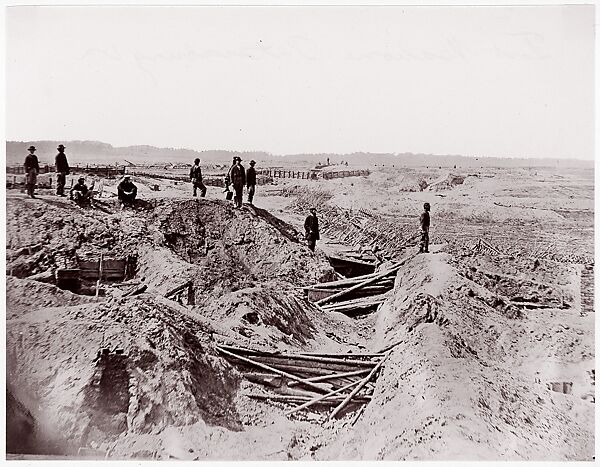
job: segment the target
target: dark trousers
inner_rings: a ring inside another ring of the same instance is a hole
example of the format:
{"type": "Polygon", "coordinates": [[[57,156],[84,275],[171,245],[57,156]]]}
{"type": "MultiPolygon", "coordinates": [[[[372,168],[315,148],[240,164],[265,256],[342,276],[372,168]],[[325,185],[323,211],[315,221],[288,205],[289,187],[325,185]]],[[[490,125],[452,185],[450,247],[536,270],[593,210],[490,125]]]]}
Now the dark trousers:
{"type": "Polygon", "coordinates": [[[421,232],[420,248],[420,252],[428,252],[428,251],[429,240],[428,229],[422,229],[421,232]]]}
{"type": "Polygon", "coordinates": [[[193,182],[193,196],[197,196],[197,190],[199,187],[200,191],[200,195],[201,197],[205,197],[207,190],[206,186],[201,182],[203,181],[195,181],[197,182],[193,182]]]}
{"type": "Polygon", "coordinates": [[[66,173],[62,172],[58,172],[57,175],[57,183],[56,194],[62,196],[64,195],[64,189],[66,182],[66,173]]]}
{"type": "Polygon", "coordinates": [[[316,240],[317,242],[316,235],[313,233],[308,233],[306,234],[307,244],[308,246],[311,251],[314,251],[316,246],[316,240]]]}
{"type": "Polygon", "coordinates": [[[243,192],[243,186],[237,186],[233,185],[234,193],[234,204],[237,208],[242,206],[243,192]]]}
{"type": "Polygon", "coordinates": [[[72,194],[72,198],[78,205],[82,206],[86,205],[90,203],[92,198],[92,192],[90,191],[84,194],[82,192],[78,191],[73,191],[72,194]]]}
{"type": "Polygon", "coordinates": [[[34,191],[37,181],[37,173],[33,170],[30,171],[26,173],[26,189],[28,196],[33,197],[34,197],[34,191]]]}
{"type": "Polygon", "coordinates": [[[124,205],[133,205],[135,201],[136,195],[135,193],[125,194],[127,193],[121,193],[120,195],[119,193],[119,198],[120,202],[124,205]]]}
{"type": "Polygon", "coordinates": [[[252,204],[253,199],[255,192],[255,185],[251,185],[249,186],[248,187],[248,203],[252,204]]]}

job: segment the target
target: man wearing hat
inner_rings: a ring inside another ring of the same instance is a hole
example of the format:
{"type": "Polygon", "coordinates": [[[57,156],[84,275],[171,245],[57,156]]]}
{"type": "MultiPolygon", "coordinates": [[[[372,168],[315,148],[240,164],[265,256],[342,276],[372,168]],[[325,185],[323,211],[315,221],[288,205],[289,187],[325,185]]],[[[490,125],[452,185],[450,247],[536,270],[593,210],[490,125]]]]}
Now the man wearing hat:
{"type": "Polygon", "coordinates": [[[70,174],[70,169],[65,153],[64,154],[65,146],[61,144],[57,148],[58,152],[59,151],[55,158],[55,164],[57,176],[57,189],[56,194],[59,196],[65,196],[64,192],[64,188],[66,183],[66,175],[70,174]]]}
{"type": "Polygon", "coordinates": [[[24,165],[26,176],[26,185],[27,195],[32,198],[35,198],[34,191],[35,186],[37,181],[37,176],[40,170],[37,156],[34,154],[36,150],[35,146],[31,145],[28,149],[29,153],[25,159],[24,165]]]}
{"type": "Polygon", "coordinates": [[[248,203],[252,205],[252,203],[255,191],[256,181],[256,172],[254,166],[256,162],[254,160],[250,160],[250,166],[246,173],[246,184],[248,192],[248,203]]]}
{"type": "Polygon", "coordinates": [[[91,201],[92,191],[90,191],[85,183],[85,177],[80,177],[77,183],[71,188],[70,193],[70,199],[76,202],[78,205],[83,206],[87,204],[91,201]]]}
{"type": "Polygon", "coordinates": [[[202,179],[202,174],[200,164],[200,159],[196,158],[192,167],[190,171],[190,178],[193,185],[193,196],[196,197],[197,195],[197,190],[199,187],[201,192],[200,195],[201,197],[205,197],[207,189],[205,185],[203,184],[202,179]]]}
{"type": "Polygon", "coordinates": [[[243,188],[245,184],[246,179],[245,168],[241,164],[241,158],[238,156],[234,156],[234,165],[230,169],[229,174],[229,178],[234,190],[234,206],[237,208],[241,208],[242,204],[243,188]]]}
{"type": "Polygon", "coordinates": [[[430,217],[429,213],[430,209],[430,204],[426,202],[424,205],[424,211],[420,217],[421,235],[420,248],[419,253],[429,253],[428,249],[429,241],[429,235],[430,217]]]}
{"type": "Polygon", "coordinates": [[[315,251],[316,241],[320,239],[319,230],[318,219],[316,215],[316,208],[310,208],[310,213],[305,220],[304,227],[309,249],[312,251],[315,251]]]}
{"type": "Polygon", "coordinates": [[[123,207],[126,206],[133,206],[136,198],[137,192],[137,188],[135,184],[131,181],[131,177],[129,175],[125,175],[123,180],[119,184],[117,188],[118,194],[118,198],[121,203],[123,207]]]}

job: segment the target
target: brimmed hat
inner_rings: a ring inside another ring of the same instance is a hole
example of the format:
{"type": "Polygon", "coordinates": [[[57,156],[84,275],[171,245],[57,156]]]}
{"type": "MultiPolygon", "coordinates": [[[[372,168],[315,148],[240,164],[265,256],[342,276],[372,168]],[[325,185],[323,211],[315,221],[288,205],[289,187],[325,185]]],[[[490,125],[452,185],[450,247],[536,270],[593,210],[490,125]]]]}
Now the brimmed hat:
{"type": "Polygon", "coordinates": [[[36,147],[32,145],[32,146],[29,147],[28,150],[34,150],[35,152],[36,148],[36,147]]]}
{"type": "Polygon", "coordinates": [[[57,149],[65,149],[65,146],[63,144],[59,144],[61,145],[58,145],[57,149]]]}
{"type": "Polygon", "coordinates": [[[236,156],[232,159],[235,161],[237,160],[241,162],[242,161],[241,157],[237,156],[236,156]]]}
{"type": "Polygon", "coordinates": [[[316,208],[315,207],[311,207],[310,210],[310,212],[316,212],[316,208]]]}
{"type": "Polygon", "coordinates": [[[253,165],[257,163],[253,160],[251,160],[250,163],[250,165],[253,165]]]}

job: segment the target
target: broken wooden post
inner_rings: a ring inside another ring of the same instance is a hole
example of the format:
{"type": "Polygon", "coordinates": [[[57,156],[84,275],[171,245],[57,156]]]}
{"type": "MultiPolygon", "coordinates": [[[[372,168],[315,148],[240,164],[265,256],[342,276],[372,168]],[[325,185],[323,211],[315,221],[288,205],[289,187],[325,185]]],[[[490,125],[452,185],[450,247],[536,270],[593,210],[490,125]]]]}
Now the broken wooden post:
{"type": "Polygon", "coordinates": [[[285,412],[285,415],[289,415],[314,404],[333,395],[337,394],[358,384],[362,381],[358,380],[354,382],[326,394],[313,399],[303,404],[285,412]]]}
{"type": "Polygon", "coordinates": [[[305,381],[301,378],[289,373],[285,372],[273,367],[253,360],[233,353],[219,346],[216,347],[220,352],[255,366],[265,369],[269,371],[299,382],[303,384],[311,387],[315,389],[320,392],[326,391],[323,387],[311,382],[305,381]]]}
{"type": "Polygon", "coordinates": [[[361,288],[374,282],[384,277],[397,271],[401,266],[405,261],[396,264],[391,268],[381,273],[377,274],[371,278],[361,282],[349,288],[337,293],[324,298],[315,303],[319,306],[343,296],[351,292],[361,288]]]}
{"type": "Polygon", "coordinates": [[[389,356],[392,352],[388,352],[386,355],[371,371],[354,389],[344,400],[343,402],[339,404],[329,416],[329,420],[333,419],[350,401],[370,380],[374,375],[381,367],[385,361],[389,356]]]}

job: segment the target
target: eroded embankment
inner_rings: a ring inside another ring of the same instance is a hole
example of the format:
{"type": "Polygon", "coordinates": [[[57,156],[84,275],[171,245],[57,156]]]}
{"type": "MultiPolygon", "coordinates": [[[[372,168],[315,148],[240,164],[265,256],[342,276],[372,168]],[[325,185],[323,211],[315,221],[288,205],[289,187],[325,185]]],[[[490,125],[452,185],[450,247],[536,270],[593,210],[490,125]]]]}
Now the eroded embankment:
{"type": "Polygon", "coordinates": [[[9,278],[7,337],[7,378],[15,420],[11,420],[41,453],[76,453],[79,447],[89,447],[116,458],[145,457],[188,459],[316,459],[320,460],[365,459],[521,459],[550,460],[589,459],[593,454],[593,405],[583,398],[590,387],[584,376],[594,354],[589,318],[579,316],[579,304],[569,271],[538,264],[533,274],[515,279],[524,269],[471,257],[467,261],[445,253],[418,255],[401,267],[390,299],[371,318],[355,321],[341,314],[323,312],[308,304],[295,287],[325,279],[331,271],[324,257],[310,253],[298,240],[294,229],[263,212],[249,208],[237,211],[222,202],[205,200],[176,200],[157,203],[142,213],[125,212],[108,215],[67,210],[55,205],[31,208],[8,205],[7,222],[25,221],[33,227],[27,241],[44,245],[36,252],[21,253],[16,242],[10,254],[20,278],[9,278]],[[349,417],[321,426],[318,419],[291,420],[282,414],[288,406],[245,398],[246,391],[254,387],[215,351],[216,340],[264,349],[355,351],[359,342],[373,352],[394,346],[369,404],[354,426],[349,417]],[[30,280],[28,276],[57,268],[69,254],[134,254],[138,259],[134,279],[146,283],[146,293],[127,298],[116,288],[106,287],[106,297],[97,300],[57,290],[45,304],[35,298],[55,286],[30,280]],[[192,280],[196,305],[183,306],[162,296],[169,290],[192,280]],[[571,395],[548,391],[547,381],[573,381],[571,395]],[[523,307],[523,303],[544,305],[534,309],[523,307]],[[103,348],[110,350],[106,355],[96,355],[103,348]]]}
{"type": "MultiPolygon", "coordinates": [[[[333,442],[316,452],[316,459],[499,460],[590,460],[594,454],[594,406],[585,395],[592,387],[585,371],[593,367],[593,339],[588,322],[570,309],[548,309],[526,310],[517,315],[504,306],[495,306],[498,298],[494,292],[458,274],[450,255],[439,253],[431,255],[418,255],[400,270],[392,297],[379,311],[376,337],[378,348],[396,344],[379,380],[375,396],[359,422],[353,428],[345,427],[333,442]],[[572,394],[551,393],[546,383],[550,380],[576,376],[572,394]],[[579,355],[553,353],[552,344],[556,339],[568,340],[578,348],[579,355]],[[549,334],[545,341],[537,341],[534,337],[554,331],[558,326],[565,326],[557,336],[549,334]],[[588,333],[582,343],[580,337],[586,328],[588,333]],[[557,368],[566,368],[562,375],[557,368]]],[[[571,286],[565,286],[563,292],[566,296],[571,286]]]]}
{"type": "Polygon", "coordinates": [[[115,451],[119,456],[151,456],[163,448],[155,435],[164,429],[203,424],[208,431],[222,429],[231,434],[242,429],[242,418],[235,400],[240,382],[238,374],[215,352],[215,339],[235,341],[252,339],[257,344],[297,347],[328,340],[316,310],[304,306],[296,287],[327,275],[331,270],[324,257],[313,254],[300,242],[294,228],[273,218],[265,211],[247,209],[236,211],[222,202],[188,200],[160,202],[144,212],[116,212],[111,215],[54,204],[43,206],[17,200],[8,209],[9,223],[31,222],[27,239],[15,237],[11,263],[20,278],[8,279],[7,328],[7,384],[18,409],[8,425],[30,433],[20,449],[32,453],[75,453],[81,447],[115,451]],[[47,284],[28,279],[32,274],[55,272],[67,256],[75,266],[80,253],[90,257],[113,254],[137,256],[137,269],[132,280],[145,283],[146,292],[134,297],[125,297],[121,289],[103,283],[105,298],[86,297],[57,289],[49,278],[47,284]],[[185,307],[162,297],[166,291],[190,279],[193,283],[196,305],[185,307]],[[125,435],[134,444],[148,436],[154,440],[115,450],[115,443],[125,435]],[[36,251],[23,250],[18,242],[42,245],[36,251]],[[34,429],[21,423],[29,410],[34,429]],[[107,355],[96,353],[107,348],[107,355]]]}

